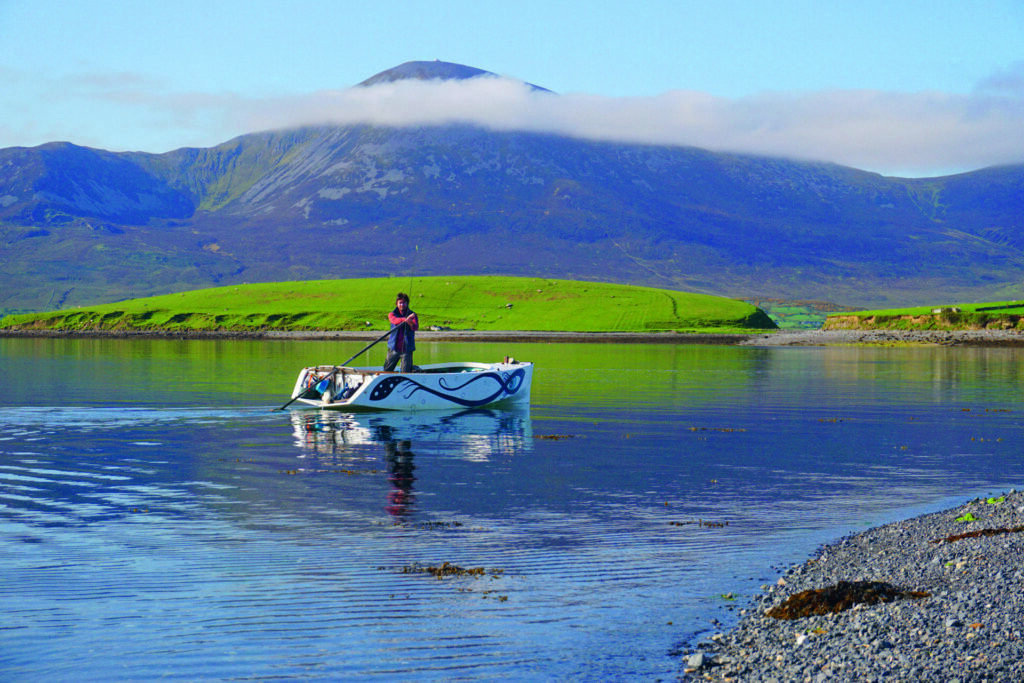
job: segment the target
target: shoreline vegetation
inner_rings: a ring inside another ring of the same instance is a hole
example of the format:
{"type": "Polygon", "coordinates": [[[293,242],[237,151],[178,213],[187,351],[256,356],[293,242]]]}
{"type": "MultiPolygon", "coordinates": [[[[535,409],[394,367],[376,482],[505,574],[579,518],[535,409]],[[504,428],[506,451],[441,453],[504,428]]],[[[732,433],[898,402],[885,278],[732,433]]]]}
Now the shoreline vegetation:
{"type": "Polygon", "coordinates": [[[687,680],[732,681],[844,681],[887,680],[945,682],[1024,680],[1024,572],[1019,561],[1024,553],[1024,493],[1013,490],[986,498],[977,498],[952,508],[876,527],[823,546],[806,562],[793,566],[740,611],[740,620],[731,630],[713,635],[682,658],[687,680]]]}
{"type": "Polygon", "coordinates": [[[964,304],[867,311],[832,313],[825,318],[822,329],[829,330],[851,329],[864,330],[1024,330],[1024,300],[988,303],[964,304]]]}

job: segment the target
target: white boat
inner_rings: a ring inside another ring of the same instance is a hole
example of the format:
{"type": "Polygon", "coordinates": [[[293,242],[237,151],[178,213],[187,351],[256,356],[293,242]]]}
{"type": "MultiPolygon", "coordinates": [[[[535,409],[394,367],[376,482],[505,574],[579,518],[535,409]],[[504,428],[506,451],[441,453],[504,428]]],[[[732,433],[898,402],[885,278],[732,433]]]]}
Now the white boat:
{"type": "Polygon", "coordinates": [[[422,365],[411,373],[385,372],[375,368],[319,365],[305,368],[299,373],[288,405],[298,404],[302,407],[349,411],[372,410],[447,410],[484,407],[497,404],[510,405],[529,404],[533,364],[506,357],[503,361],[494,363],[456,362],[422,365]]]}

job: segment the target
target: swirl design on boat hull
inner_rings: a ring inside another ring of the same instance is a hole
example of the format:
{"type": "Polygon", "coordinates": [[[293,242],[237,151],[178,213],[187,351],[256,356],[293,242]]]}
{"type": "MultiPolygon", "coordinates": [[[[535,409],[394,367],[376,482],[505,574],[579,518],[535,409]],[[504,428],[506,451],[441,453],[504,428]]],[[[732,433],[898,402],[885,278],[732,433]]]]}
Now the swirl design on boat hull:
{"type": "Polygon", "coordinates": [[[448,386],[446,378],[441,378],[437,384],[446,391],[440,391],[404,376],[394,376],[383,379],[373,387],[369,396],[370,402],[382,401],[401,388],[402,398],[408,399],[421,390],[459,405],[470,407],[482,406],[496,401],[502,398],[516,394],[522,386],[525,378],[525,370],[521,368],[508,373],[490,372],[474,373],[469,380],[457,386],[448,386]],[[468,399],[451,392],[458,392],[470,385],[490,379],[498,384],[497,389],[486,397],[478,399],[468,399]]]}

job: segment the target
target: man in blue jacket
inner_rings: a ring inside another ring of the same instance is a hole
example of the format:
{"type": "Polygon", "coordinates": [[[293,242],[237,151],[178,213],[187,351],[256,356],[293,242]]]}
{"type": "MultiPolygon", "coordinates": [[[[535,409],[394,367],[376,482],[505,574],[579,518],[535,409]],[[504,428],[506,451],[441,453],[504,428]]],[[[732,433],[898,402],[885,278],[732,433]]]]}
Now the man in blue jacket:
{"type": "Polygon", "coordinates": [[[401,372],[406,373],[413,371],[412,355],[415,348],[415,333],[418,329],[418,319],[416,315],[409,307],[409,298],[407,294],[400,292],[396,297],[396,308],[388,314],[392,331],[388,339],[388,354],[383,369],[385,371],[393,371],[401,358],[401,372]],[[405,324],[399,330],[399,326],[405,324]]]}

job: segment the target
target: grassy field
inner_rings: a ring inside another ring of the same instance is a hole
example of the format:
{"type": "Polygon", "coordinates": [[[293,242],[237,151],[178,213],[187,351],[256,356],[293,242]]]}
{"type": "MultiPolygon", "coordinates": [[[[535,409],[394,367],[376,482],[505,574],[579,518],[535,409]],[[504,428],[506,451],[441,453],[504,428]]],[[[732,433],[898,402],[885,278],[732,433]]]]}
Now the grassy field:
{"type": "Polygon", "coordinates": [[[854,328],[915,329],[946,329],[1021,328],[1024,324],[1024,301],[1007,301],[1001,302],[956,304],[862,311],[832,314],[825,320],[824,329],[854,328]]]}
{"type": "Polygon", "coordinates": [[[0,322],[0,328],[139,330],[214,330],[237,331],[276,330],[386,330],[386,314],[394,307],[396,292],[407,291],[423,330],[435,325],[458,330],[573,331],[590,332],[685,331],[723,331],[773,328],[775,324],[758,308],[745,302],[706,295],[623,285],[550,279],[489,276],[460,277],[424,277],[413,280],[388,278],[267,283],[222,287],[58,311],[5,316],[0,322]]]}
{"type": "Polygon", "coordinates": [[[852,307],[827,302],[811,301],[793,301],[770,298],[756,298],[746,300],[764,311],[773,319],[780,329],[820,329],[830,314],[844,312],[853,312],[859,310],[852,307]]]}

